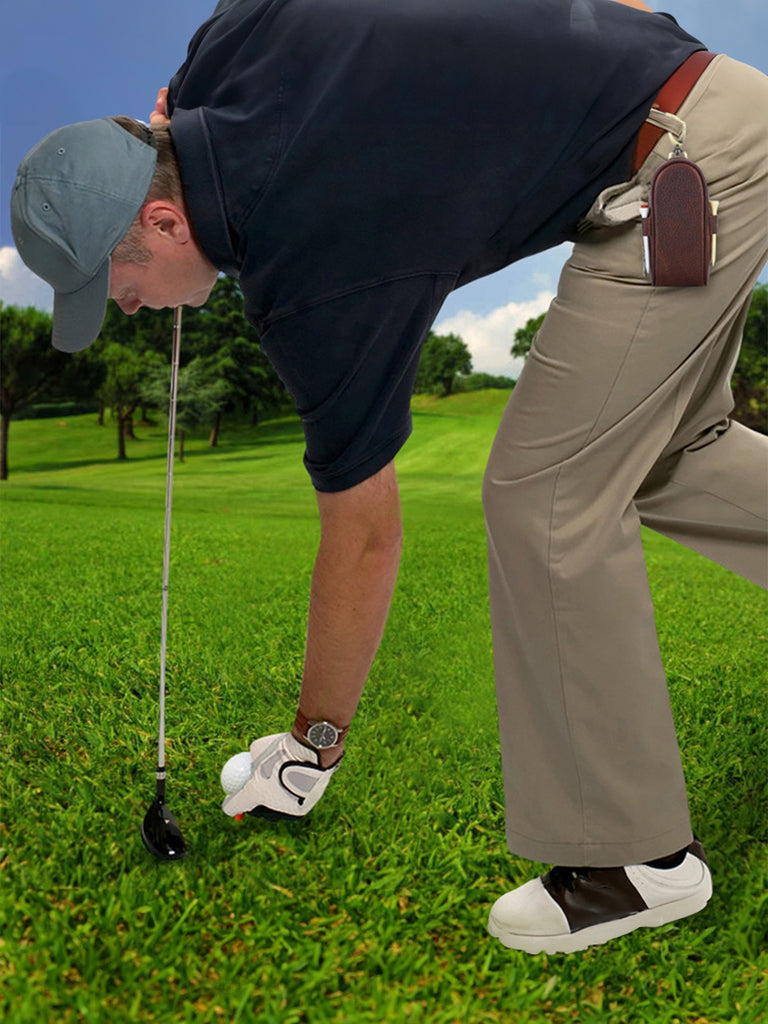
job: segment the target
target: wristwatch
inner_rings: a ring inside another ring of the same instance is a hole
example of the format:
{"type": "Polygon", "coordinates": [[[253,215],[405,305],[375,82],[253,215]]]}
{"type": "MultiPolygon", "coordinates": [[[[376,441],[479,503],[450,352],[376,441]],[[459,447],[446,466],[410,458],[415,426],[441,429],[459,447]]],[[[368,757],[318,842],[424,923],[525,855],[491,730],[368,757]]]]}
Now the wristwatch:
{"type": "Polygon", "coordinates": [[[326,720],[314,721],[310,722],[301,712],[297,712],[295,720],[295,726],[300,734],[314,749],[321,750],[329,749],[337,746],[349,731],[349,726],[341,728],[326,720]]]}

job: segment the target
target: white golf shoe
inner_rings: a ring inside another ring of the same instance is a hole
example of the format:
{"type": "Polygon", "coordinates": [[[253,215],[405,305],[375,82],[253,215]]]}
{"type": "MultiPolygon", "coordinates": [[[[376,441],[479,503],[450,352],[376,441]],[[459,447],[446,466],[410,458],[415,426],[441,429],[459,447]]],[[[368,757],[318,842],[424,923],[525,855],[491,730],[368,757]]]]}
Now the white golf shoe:
{"type": "Polygon", "coordinates": [[[545,874],[503,895],[491,908],[488,931],[508,947],[530,953],[569,953],[598,945],[642,927],[660,926],[695,913],[704,908],[712,893],[711,875],[701,843],[695,840],[687,847],[681,863],[672,868],[658,868],[647,864],[608,868],[579,868],[555,867],[545,874]]]}
{"type": "Polygon", "coordinates": [[[246,813],[274,819],[303,817],[313,808],[323,794],[341,759],[327,770],[320,766],[317,752],[303,745],[290,733],[280,733],[258,739],[251,744],[250,752],[253,763],[250,778],[235,792],[227,795],[221,807],[228,816],[240,816],[246,813]]]}

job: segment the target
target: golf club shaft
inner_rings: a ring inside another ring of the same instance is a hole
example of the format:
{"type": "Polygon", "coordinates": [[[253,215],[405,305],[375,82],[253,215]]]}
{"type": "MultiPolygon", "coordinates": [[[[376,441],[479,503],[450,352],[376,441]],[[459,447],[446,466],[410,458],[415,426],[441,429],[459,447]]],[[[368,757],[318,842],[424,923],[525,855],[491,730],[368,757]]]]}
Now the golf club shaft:
{"type": "Polygon", "coordinates": [[[163,568],[160,661],[159,721],[157,783],[159,793],[164,799],[165,781],[165,675],[166,661],[170,540],[175,436],[176,411],[181,331],[182,307],[178,306],[174,308],[168,440],[163,568]]]}

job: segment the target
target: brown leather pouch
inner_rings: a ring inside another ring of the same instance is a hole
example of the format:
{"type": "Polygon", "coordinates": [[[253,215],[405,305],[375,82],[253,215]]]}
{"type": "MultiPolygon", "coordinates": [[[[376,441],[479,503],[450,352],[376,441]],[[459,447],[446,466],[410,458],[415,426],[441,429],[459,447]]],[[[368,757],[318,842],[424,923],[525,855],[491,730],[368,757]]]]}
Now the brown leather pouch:
{"type": "Polygon", "coordinates": [[[651,281],[655,286],[670,287],[703,286],[707,284],[713,259],[713,246],[716,233],[716,206],[710,204],[706,180],[698,165],[684,157],[673,157],[661,165],[655,172],[651,181],[647,213],[643,220],[643,231],[647,241],[646,249],[650,262],[651,281]]]}

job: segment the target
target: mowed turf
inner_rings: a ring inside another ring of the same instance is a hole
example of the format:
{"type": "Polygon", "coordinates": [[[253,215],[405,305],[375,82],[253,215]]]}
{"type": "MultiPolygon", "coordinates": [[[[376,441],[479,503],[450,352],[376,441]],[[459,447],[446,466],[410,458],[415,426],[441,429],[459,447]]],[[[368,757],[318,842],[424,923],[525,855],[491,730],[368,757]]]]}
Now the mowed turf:
{"type": "Polygon", "coordinates": [[[503,840],[503,805],[485,582],[485,543],[480,496],[482,469],[506,395],[486,391],[448,399],[416,399],[414,436],[398,459],[406,532],[403,565],[387,632],[353,727],[343,767],[308,820],[298,823],[234,822],[221,814],[218,775],[222,762],[260,735],[289,729],[302,666],[307,593],[318,534],[314,496],[303,468],[301,430],[292,418],[224,433],[218,451],[193,438],[175,476],[168,647],[168,799],[192,850],[188,860],[157,864],[141,845],[140,823],[154,793],[165,465],[165,426],[138,428],[126,464],[116,462],[114,427],[98,428],[93,417],[12,423],[10,480],[2,485],[2,734],[4,751],[0,864],[0,1018],[9,1024],[221,1021],[266,1024],[510,1024],[608,1022],[612,1024],[757,1024],[768,1017],[766,599],[758,589],[651,532],[644,538],[696,831],[707,845],[716,891],[708,908],[694,918],[571,956],[533,957],[506,950],[485,933],[488,908],[499,894],[539,872],[540,866],[510,856],[503,840]]]}

